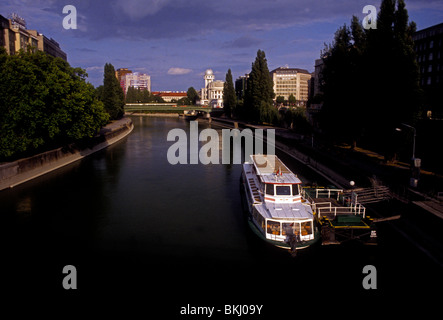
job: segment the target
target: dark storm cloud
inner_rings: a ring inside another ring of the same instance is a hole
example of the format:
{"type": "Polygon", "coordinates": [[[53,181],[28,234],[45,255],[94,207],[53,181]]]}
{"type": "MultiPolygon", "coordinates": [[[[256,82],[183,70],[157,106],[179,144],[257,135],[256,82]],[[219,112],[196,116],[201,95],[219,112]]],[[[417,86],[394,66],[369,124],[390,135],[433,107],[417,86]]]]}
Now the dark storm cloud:
{"type": "MultiPolygon", "coordinates": [[[[304,0],[226,0],[222,1],[192,0],[151,0],[143,1],[139,0],[85,1],[75,0],[70,2],[77,8],[79,29],[83,36],[93,39],[97,39],[117,37],[132,39],[150,39],[188,37],[197,37],[221,30],[231,32],[238,32],[264,30],[300,24],[305,24],[320,20],[325,21],[337,15],[349,15],[349,11],[360,11],[366,1],[353,1],[353,5],[349,6],[349,1],[334,1],[324,0],[316,1],[314,6],[312,1],[304,0]]],[[[44,9],[60,13],[67,1],[54,1],[51,5],[44,9]]]]}
{"type": "MultiPolygon", "coordinates": [[[[221,0],[217,1],[197,0],[99,0],[92,1],[74,0],[68,2],[77,8],[78,18],[78,31],[77,36],[96,40],[108,38],[116,38],[139,40],[181,38],[200,38],[219,31],[239,33],[239,35],[249,32],[264,31],[286,27],[332,21],[343,16],[343,22],[348,22],[353,14],[363,18],[362,10],[365,5],[372,4],[378,7],[382,0],[334,0],[221,0]]],[[[62,9],[67,4],[67,0],[34,1],[16,0],[11,2],[22,5],[24,11],[35,6],[41,11],[51,12],[53,16],[63,18],[62,9]]],[[[423,8],[430,8],[443,9],[442,1],[432,0],[410,0],[406,2],[408,8],[419,10],[423,8]]],[[[239,47],[248,45],[234,40],[225,46],[239,47]]],[[[247,42],[253,40],[249,38],[247,42]]]]}
{"type": "Polygon", "coordinates": [[[243,36],[238,38],[231,41],[226,42],[223,46],[223,48],[243,48],[256,47],[263,42],[262,41],[262,40],[252,37],[247,36],[243,36]]]}

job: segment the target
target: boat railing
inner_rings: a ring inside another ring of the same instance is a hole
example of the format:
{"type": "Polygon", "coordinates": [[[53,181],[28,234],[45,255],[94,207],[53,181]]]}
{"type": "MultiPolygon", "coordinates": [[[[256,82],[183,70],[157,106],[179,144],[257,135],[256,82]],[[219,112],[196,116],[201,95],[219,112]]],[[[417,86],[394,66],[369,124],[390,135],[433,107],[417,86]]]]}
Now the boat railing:
{"type": "Polygon", "coordinates": [[[338,215],[352,214],[357,215],[362,215],[363,218],[365,218],[365,212],[366,208],[362,205],[358,203],[354,205],[347,207],[342,207],[332,206],[332,203],[329,202],[327,206],[327,203],[317,203],[315,208],[319,219],[323,216],[328,216],[333,215],[335,219],[338,213],[338,215]],[[321,204],[321,206],[317,205],[321,204]]]}
{"type": "Polygon", "coordinates": [[[301,188],[301,194],[302,198],[306,199],[310,204],[314,203],[313,199],[308,192],[307,193],[305,188],[301,188]]]}
{"type": "Polygon", "coordinates": [[[314,201],[310,201],[314,198],[329,198],[336,199],[338,202],[343,194],[343,190],[341,189],[318,188],[313,188],[307,187],[308,188],[303,188],[303,193],[307,199],[311,202],[313,202],[314,201]]]}
{"type": "Polygon", "coordinates": [[[311,204],[312,210],[315,212],[317,212],[318,209],[323,207],[324,208],[332,208],[332,203],[330,202],[316,202],[312,201],[311,204]]]}

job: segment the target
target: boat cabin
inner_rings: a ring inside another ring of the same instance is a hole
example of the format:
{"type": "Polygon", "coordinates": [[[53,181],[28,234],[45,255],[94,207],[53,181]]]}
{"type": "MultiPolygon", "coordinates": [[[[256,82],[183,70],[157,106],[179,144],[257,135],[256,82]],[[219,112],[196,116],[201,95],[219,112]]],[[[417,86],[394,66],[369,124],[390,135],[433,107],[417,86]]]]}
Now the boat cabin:
{"type": "Polygon", "coordinates": [[[300,188],[301,183],[300,179],[287,168],[279,158],[275,157],[260,155],[253,155],[252,158],[255,172],[260,179],[260,186],[263,193],[265,202],[289,203],[301,201],[300,188]]]}
{"type": "Polygon", "coordinates": [[[249,193],[248,198],[251,202],[252,206],[251,210],[252,220],[257,227],[266,239],[281,242],[285,242],[291,236],[295,236],[301,241],[309,241],[314,239],[314,222],[312,210],[309,204],[302,200],[300,179],[294,174],[274,155],[251,155],[252,162],[244,165],[244,171],[249,193]]]}

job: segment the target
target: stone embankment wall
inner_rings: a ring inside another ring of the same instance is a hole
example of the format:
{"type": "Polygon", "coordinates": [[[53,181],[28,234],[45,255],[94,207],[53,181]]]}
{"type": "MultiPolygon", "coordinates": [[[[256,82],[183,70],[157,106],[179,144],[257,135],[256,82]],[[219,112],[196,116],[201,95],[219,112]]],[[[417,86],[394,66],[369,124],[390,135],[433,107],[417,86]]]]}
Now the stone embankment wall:
{"type": "Polygon", "coordinates": [[[30,157],[7,163],[0,165],[0,190],[13,187],[59,168],[83,158],[112,144],[118,141],[129,134],[133,128],[133,124],[130,118],[124,118],[110,124],[103,128],[97,136],[87,142],[87,144],[75,144],[49,151],[30,157]]]}

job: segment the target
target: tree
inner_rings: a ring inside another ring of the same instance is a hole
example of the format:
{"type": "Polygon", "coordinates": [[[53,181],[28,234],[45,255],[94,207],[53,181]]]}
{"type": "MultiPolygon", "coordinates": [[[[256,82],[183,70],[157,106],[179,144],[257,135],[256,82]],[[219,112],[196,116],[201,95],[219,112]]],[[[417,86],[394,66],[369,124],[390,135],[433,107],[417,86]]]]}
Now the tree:
{"type": "Polygon", "coordinates": [[[265,54],[262,50],[258,50],[256,59],[252,65],[252,69],[248,79],[244,102],[244,110],[246,119],[257,122],[267,122],[271,123],[276,121],[278,118],[278,112],[273,106],[273,99],[275,95],[273,91],[273,82],[270,75],[265,54]]]}
{"type": "Polygon", "coordinates": [[[152,101],[152,102],[159,103],[165,103],[166,101],[161,97],[157,95],[151,95],[152,101]]]}
{"type": "MultiPolygon", "coordinates": [[[[353,53],[352,35],[348,27],[345,24],[336,31],[332,47],[326,54],[324,61],[324,68],[322,76],[324,84],[322,89],[324,93],[324,102],[320,119],[322,128],[328,136],[340,140],[345,140],[350,138],[354,141],[356,134],[353,129],[358,130],[358,126],[354,128],[354,124],[359,122],[359,117],[362,112],[355,100],[351,97],[351,93],[358,89],[354,82],[355,74],[355,61],[352,61],[353,53]]],[[[346,141],[350,143],[353,141],[346,141]]]]}
{"type": "Polygon", "coordinates": [[[294,95],[292,94],[291,94],[288,99],[288,102],[290,106],[295,106],[296,102],[296,99],[294,95]]]}
{"type": "Polygon", "coordinates": [[[199,96],[197,92],[193,87],[189,87],[187,91],[187,97],[191,103],[191,104],[196,105],[196,103],[199,98],[199,96]]]}
{"type": "Polygon", "coordinates": [[[111,119],[115,120],[121,118],[124,114],[124,109],[125,99],[123,91],[121,88],[117,78],[115,76],[115,70],[112,64],[106,63],[104,67],[103,95],[102,99],[105,109],[109,114],[111,119]]]}
{"type": "Polygon", "coordinates": [[[419,85],[419,72],[413,45],[412,36],[415,31],[415,22],[408,23],[408,14],[403,0],[383,0],[377,22],[377,29],[369,30],[367,45],[366,63],[370,82],[367,87],[372,91],[367,102],[372,104],[372,112],[367,114],[367,130],[380,147],[380,151],[384,153],[387,160],[395,157],[396,151],[394,129],[402,122],[414,125],[420,114],[422,102],[422,95],[419,85]],[[385,74],[381,78],[379,74],[385,74]]]}
{"type": "Polygon", "coordinates": [[[38,148],[47,147],[45,148],[56,147],[77,140],[94,136],[101,127],[106,124],[109,118],[103,108],[103,104],[97,99],[96,91],[93,86],[85,81],[87,74],[83,69],[70,67],[68,63],[59,58],[52,57],[40,51],[34,53],[21,51],[15,55],[8,56],[4,50],[0,48],[0,113],[0,158],[6,159],[8,157],[34,153],[38,148]]]}
{"type": "Polygon", "coordinates": [[[276,103],[279,105],[286,103],[285,102],[284,96],[277,96],[276,99],[276,103]]]}
{"type": "Polygon", "coordinates": [[[192,102],[188,97],[184,97],[182,98],[177,101],[177,105],[191,105],[192,103],[192,102]]]}
{"type": "Polygon", "coordinates": [[[300,133],[304,134],[311,133],[312,129],[306,116],[306,109],[304,108],[298,108],[296,109],[287,109],[283,114],[283,120],[286,124],[289,127],[293,129],[297,132],[300,133]]]}
{"type": "Polygon", "coordinates": [[[236,106],[237,101],[232,76],[231,69],[228,69],[224,85],[223,96],[223,103],[225,115],[230,118],[232,118],[231,117],[236,106]]]}
{"type": "Polygon", "coordinates": [[[353,146],[360,140],[384,153],[388,159],[395,144],[392,139],[394,129],[401,122],[414,123],[420,111],[421,97],[418,68],[413,47],[412,36],[415,29],[415,23],[408,23],[408,15],[403,0],[382,0],[377,21],[377,29],[363,30],[357,18],[353,16],[350,29],[345,25],[336,31],[333,45],[325,48],[322,54],[324,69],[322,74],[323,84],[322,88],[324,103],[320,119],[322,130],[330,136],[338,140],[348,142],[353,146]]]}
{"type": "Polygon", "coordinates": [[[135,88],[131,86],[127,88],[129,89],[127,90],[125,99],[126,103],[137,103],[137,93],[135,88]]]}
{"type": "Polygon", "coordinates": [[[139,90],[140,99],[141,103],[147,103],[152,102],[152,96],[150,92],[146,89],[140,89],[139,87],[138,91],[139,90]]]}

